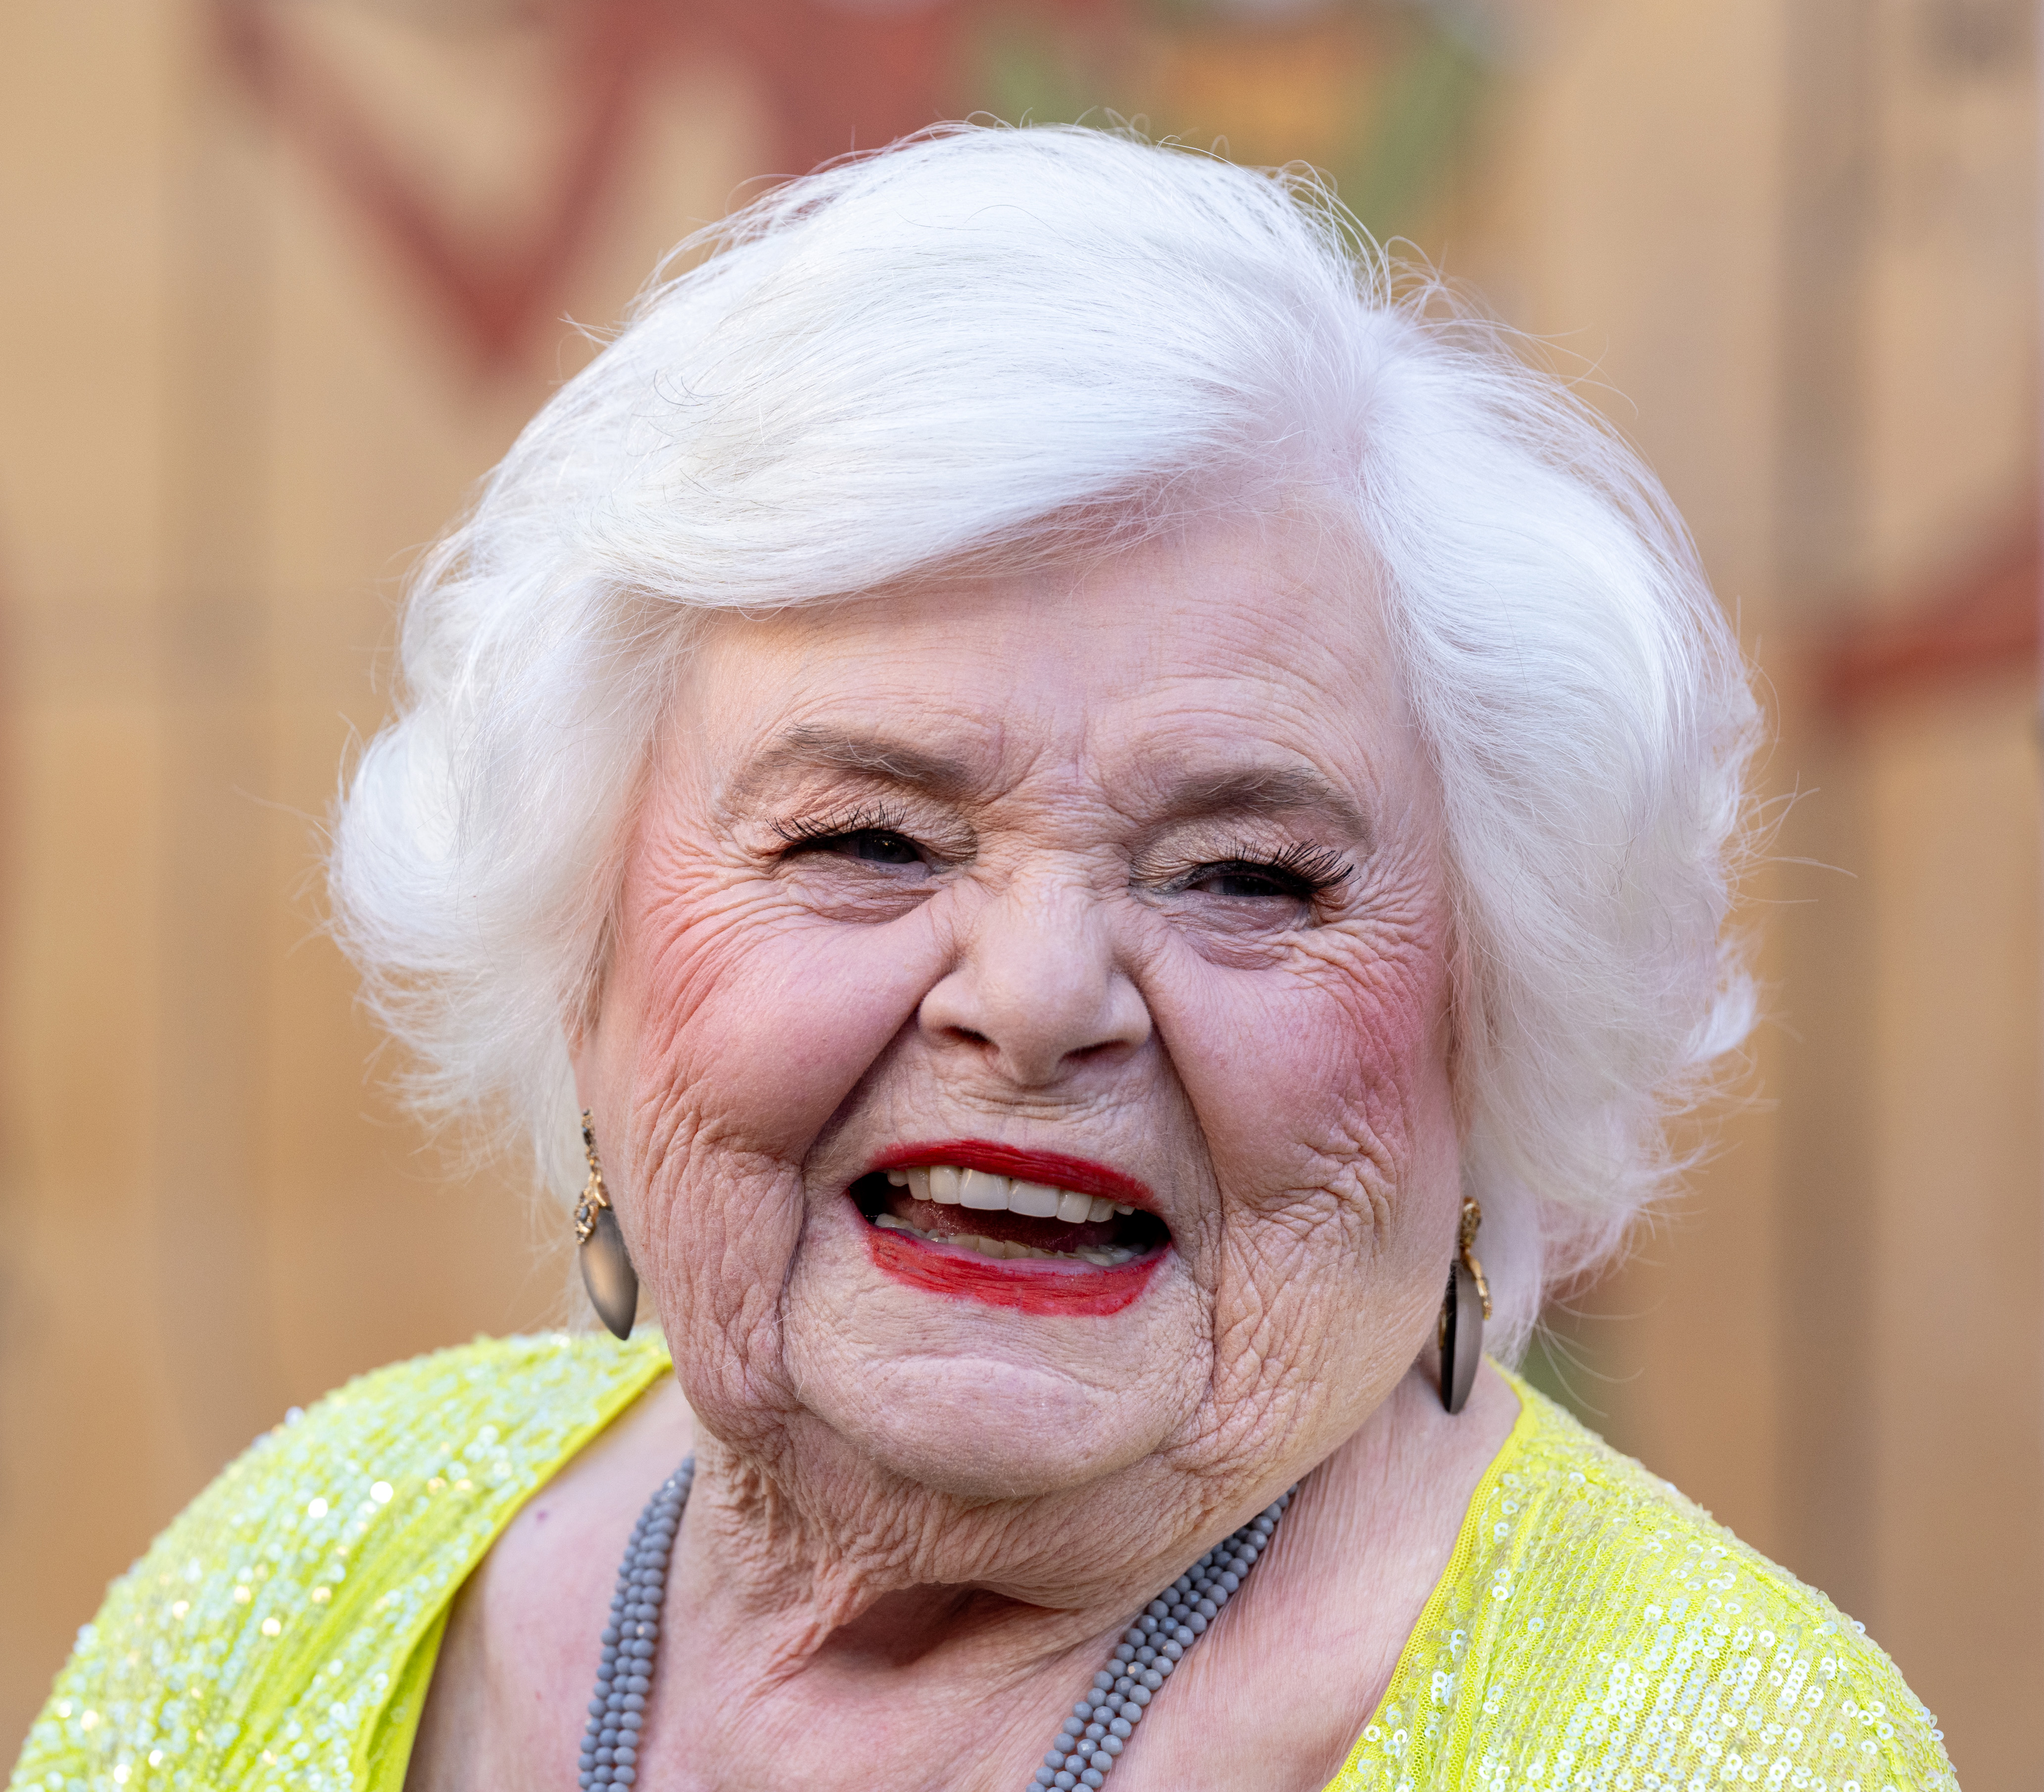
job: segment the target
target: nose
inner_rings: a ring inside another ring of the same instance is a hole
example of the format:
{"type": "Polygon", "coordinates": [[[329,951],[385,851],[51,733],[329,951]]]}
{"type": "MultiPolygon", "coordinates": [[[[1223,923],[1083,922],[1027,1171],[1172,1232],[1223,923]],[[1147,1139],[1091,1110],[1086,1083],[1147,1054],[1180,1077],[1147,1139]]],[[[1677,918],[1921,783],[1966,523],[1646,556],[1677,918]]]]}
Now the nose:
{"type": "Polygon", "coordinates": [[[1108,921],[1093,892],[1073,882],[1043,878],[1017,881],[986,904],[973,925],[957,965],[925,995],[917,1016],[924,1030],[947,1042],[978,1046],[1012,1084],[1034,1090],[1051,1087],[1080,1064],[1138,1047],[1149,1038],[1152,1026],[1146,1002],[1118,960],[1108,921]]]}

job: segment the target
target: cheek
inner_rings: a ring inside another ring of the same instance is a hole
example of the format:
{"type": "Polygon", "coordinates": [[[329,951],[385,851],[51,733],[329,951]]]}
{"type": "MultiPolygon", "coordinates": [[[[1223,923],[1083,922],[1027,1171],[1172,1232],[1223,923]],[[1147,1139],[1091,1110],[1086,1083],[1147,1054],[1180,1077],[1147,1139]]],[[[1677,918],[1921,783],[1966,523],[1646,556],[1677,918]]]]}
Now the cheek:
{"type": "Polygon", "coordinates": [[[1458,1147],[1448,1067],[1448,982],[1440,938],[1416,927],[1363,939],[1332,931],[1285,976],[1197,967],[1190,974],[1202,995],[1178,1013],[1170,1049],[1193,1105],[1223,1198],[1203,1244],[1219,1337],[1253,1340],[1239,1369],[1251,1383],[1265,1379],[1280,1361],[1350,1401],[1408,1364],[1435,1305],[1459,1188],[1458,1147]]]}
{"type": "Polygon", "coordinates": [[[1330,1076],[1312,1098],[1328,1113],[1333,1127],[1331,1149],[1350,1153],[1359,1176],[1381,1188],[1381,1197],[1407,1207],[1424,1203],[1444,1165],[1452,1168],[1459,1155],[1450,1069],[1449,987],[1443,954],[1435,940],[1408,938],[1353,976],[1343,965],[1330,967],[1324,989],[1330,1076]]]}
{"type": "Polygon", "coordinates": [[[1293,1195],[1308,1207],[1354,1207],[1345,1223],[1380,1231],[1396,1227],[1408,1194],[1420,1197],[1457,1153],[1447,1060],[1447,984],[1439,953],[1427,943],[1405,941],[1388,952],[1357,952],[1349,945],[1324,948],[1312,962],[1283,978],[1221,971],[1199,1010],[1197,1047],[1178,1052],[1224,1188],[1239,1189],[1258,1207],[1293,1195]]]}
{"type": "Polygon", "coordinates": [[[628,867],[617,938],[592,1048],[595,1103],[606,1130],[620,1133],[620,1216],[628,1245],[664,1319],[686,1314],[691,1330],[759,1343],[801,1234],[805,1210],[803,1164],[818,1134],[916,1011],[939,947],[920,911],[882,926],[856,929],[823,924],[792,905],[771,881],[677,869],[685,856],[677,852],[628,867]]]}
{"type": "Polygon", "coordinates": [[[621,931],[613,982],[622,1000],[605,1003],[602,1030],[615,1029],[631,1055],[628,1073],[635,1109],[667,1108],[670,1138],[678,1119],[694,1140],[796,1168],[833,1111],[912,1017],[938,963],[940,947],[921,910],[885,924],[855,929],[817,921],[763,880],[720,888],[689,888],[676,879],[627,903],[631,918],[621,931]]]}

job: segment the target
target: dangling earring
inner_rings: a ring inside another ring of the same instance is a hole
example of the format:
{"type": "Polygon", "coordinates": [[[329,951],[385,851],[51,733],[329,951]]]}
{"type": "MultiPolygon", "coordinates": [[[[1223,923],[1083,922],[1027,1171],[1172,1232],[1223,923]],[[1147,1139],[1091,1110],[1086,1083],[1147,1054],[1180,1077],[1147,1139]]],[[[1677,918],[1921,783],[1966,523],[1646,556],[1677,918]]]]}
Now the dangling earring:
{"type": "Polygon", "coordinates": [[[628,1339],[634,1326],[640,1281],[630,1259],[608,1195],[597,1150],[590,1111],[582,1111],[581,1129],[590,1174],[574,1212],[574,1230],[584,1286],[600,1318],[620,1340],[628,1339]]]}
{"type": "Polygon", "coordinates": [[[1492,1303],[1484,1271],[1473,1249],[1482,1218],[1481,1205],[1474,1198],[1465,1196],[1462,1207],[1456,1256],[1452,1261],[1437,1331],[1441,1365],[1440,1390],[1443,1406],[1450,1414],[1462,1411],[1473,1388],[1481,1355],[1483,1323],[1492,1316],[1492,1303]]]}

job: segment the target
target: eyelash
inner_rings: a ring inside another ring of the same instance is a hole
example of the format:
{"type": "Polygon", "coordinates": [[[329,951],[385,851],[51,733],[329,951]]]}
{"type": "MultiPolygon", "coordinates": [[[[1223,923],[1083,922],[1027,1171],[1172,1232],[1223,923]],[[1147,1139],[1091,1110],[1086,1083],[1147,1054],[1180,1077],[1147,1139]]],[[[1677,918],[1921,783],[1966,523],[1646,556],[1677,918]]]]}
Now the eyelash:
{"type": "MultiPolygon", "coordinates": [[[[1200,862],[1170,881],[1170,887],[1180,890],[1208,877],[1233,873],[1268,876],[1294,882],[1301,900],[1316,897],[1345,882],[1353,873],[1353,865],[1332,848],[1298,841],[1273,854],[1242,846],[1227,858],[1200,862]]],[[[882,801],[850,810],[774,823],[774,831],[790,853],[861,835],[891,835],[920,848],[905,814],[882,801]]]]}
{"type": "Polygon", "coordinates": [[[861,834],[889,834],[913,842],[906,815],[882,802],[849,811],[775,823],[774,831],[791,851],[861,834]]]}
{"type": "Polygon", "coordinates": [[[1172,881],[1174,885],[1181,888],[1202,879],[1233,872],[1273,876],[1295,881],[1303,898],[1316,897],[1346,881],[1353,872],[1353,865],[1333,848],[1304,842],[1295,842],[1272,854],[1244,846],[1226,859],[1204,862],[1172,881]]]}

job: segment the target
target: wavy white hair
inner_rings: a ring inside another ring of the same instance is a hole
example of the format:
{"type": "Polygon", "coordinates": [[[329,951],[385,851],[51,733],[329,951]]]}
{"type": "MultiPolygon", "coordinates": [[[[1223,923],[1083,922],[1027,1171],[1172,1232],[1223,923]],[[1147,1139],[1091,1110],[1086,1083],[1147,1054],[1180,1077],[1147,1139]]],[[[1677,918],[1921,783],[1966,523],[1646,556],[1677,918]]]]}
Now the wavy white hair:
{"type": "Polygon", "coordinates": [[[564,1195],[579,1180],[567,1030],[595,1000],[621,853],[677,654],[698,610],[797,605],[959,561],[1165,531],[1212,508],[1306,499],[1347,517],[1361,551],[1356,602],[1385,601],[1412,710],[1443,791],[1453,888],[1458,1089],[1466,1185],[1485,1205],[1482,1251],[1498,1302],[1493,1347],[1520,1349],[1549,1286],[1601,1261],[1673,1172],[1666,1122],[1752,1022],[1753,986],[1726,928],[1758,719],[1741,656],[1669,501],[1638,459],[1590,410],[1429,282],[1400,274],[1315,182],[1080,128],[944,128],[784,186],[678,250],[688,271],[651,284],[613,340],[540,412],[415,578],[403,627],[396,716],[365,750],[339,804],[331,873],[336,926],[381,1019],[413,1056],[421,1103],[530,1134],[544,1179],[564,1195]]]}

